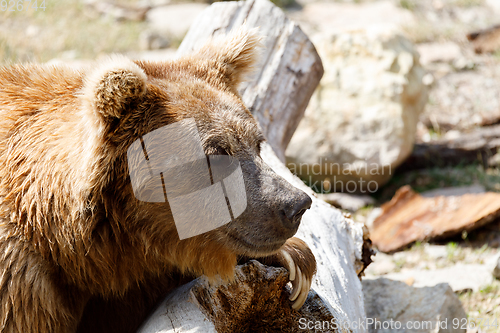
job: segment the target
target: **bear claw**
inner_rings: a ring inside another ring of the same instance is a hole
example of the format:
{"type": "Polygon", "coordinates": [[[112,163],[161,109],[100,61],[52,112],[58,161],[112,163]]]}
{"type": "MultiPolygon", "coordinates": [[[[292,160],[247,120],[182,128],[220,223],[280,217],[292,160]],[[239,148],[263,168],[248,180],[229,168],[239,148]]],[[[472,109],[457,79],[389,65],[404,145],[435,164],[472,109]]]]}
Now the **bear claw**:
{"type": "Polygon", "coordinates": [[[303,280],[302,274],[299,267],[298,269],[297,267],[297,278],[293,280],[291,278],[290,281],[292,281],[292,286],[293,290],[291,294],[289,299],[292,301],[296,301],[294,300],[298,297],[299,293],[302,289],[302,278],[303,280]]]}
{"type": "Polygon", "coordinates": [[[296,274],[294,261],[293,260],[289,253],[284,250],[282,250],[281,253],[286,262],[288,266],[289,274],[289,279],[290,281],[294,281],[295,279],[295,274],[296,274]]]}
{"type": "Polygon", "coordinates": [[[263,263],[267,265],[286,268],[289,272],[289,280],[292,285],[292,290],[289,299],[292,303],[292,308],[296,310],[300,309],[304,304],[309,293],[314,275],[316,272],[316,261],[312,252],[305,242],[295,237],[293,237],[288,239],[279,251],[273,255],[258,259],[263,263]]]}
{"type": "Polygon", "coordinates": [[[312,276],[308,278],[307,274],[303,273],[299,266],[293,259],[289,252],[284,249],[280,252],[286,267],[289,271],[289,279],[292,283],[292,292],[289,298],[291,302],[294,301],[292,308],[296,310],[300,309],[304,304],[307,298],[307,296],[311,287],[312,280],[312,276]]]}
{"type": "Polygon", "coordinates": [[[311,281],[303,276],[302,277],[303,279],[301,288],[300,295],[294,303],[293,303],[292,307],[295,311],[296,310],[300,309],[304,304],[307,298],[307,296],[309,292],[311,284],[311,281]]]}

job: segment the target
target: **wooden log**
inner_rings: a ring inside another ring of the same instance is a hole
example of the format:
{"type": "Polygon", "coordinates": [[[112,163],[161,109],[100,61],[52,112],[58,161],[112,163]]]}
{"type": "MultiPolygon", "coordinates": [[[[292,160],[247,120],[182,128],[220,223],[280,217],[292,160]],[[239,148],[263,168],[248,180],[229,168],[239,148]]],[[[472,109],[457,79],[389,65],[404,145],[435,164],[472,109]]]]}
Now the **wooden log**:
{"type": "Polygon", "coordinates": [[[500,146],[500,125],[493,125],[495,126],[484,127],[476,129],[468,133],[461,133],[458,137],[451,139],[442,139],[424,143],[416,143],[412,153],[409,157],[398,169],[398,171],[406,171],[434,167],[441,167],[452,166],[464,163],[470,163],[477,162],[482,163],[486,168],[488,165],[488,159],[495,154],[500,146]]]}
{"type": "Polygon", "coordinates": [[[173,291],[144,324],[139,333],[229,332],[287,332],[289,331],[272,329],[276,325],[291,325],[291,332],[297,332],[296,326],[300,318],[305,318],[306,322],[325,321],[331,323],[328,329],[315,330],[310,328],[303,332],[367,332],[358,324],[366,321],[360,277],[365,267],[370,263],[372,252],[368,232],[361,223],[356,223],[344,216],[341,212],[314,196],[312,190],[304,185],[302,181],[292,174],[278,158],[268,144],[264,144],[261,155],[265,162],[282,177],[311,196],[313,200],[312,207],[304,215],[297,236],[307,243],[315,255],[318,266],[311,290],[303,307],[297,311],[290,311],[291,302],[287,301],[289,290],[285,289],[282,279],[282,269],[270,267],[258,268],[259,273],[249,273],[237,268],[236,284],[208,286],[202,277],[173,291]],[[242,299],[252,298],[251,303],[255,305],[261,297],[266,298],[266,291],[272,290],[274,306],[263,312],[261,307],[240,305],[242,299]],[[226,314],[221,303],[228,303],[237,308],[243,306],[246,317],[226,314]],[[257,331],[243,325],[245,321],[269,325],[266,331],[261,325],[257,331]]]}
{"type": "Polygon", "coordinates": [[[211,284],[203,277],[197,279],[171,293],[160,305],[153,316],[168,319],[166,320],[149,320],[137,333],[164,332],[189,332],[193,331],[207,333],[214,332],[223,333],[246,332],[272,332],[291,333],[300,331],[300,318],[313,322],[317,320],[336,323],[330,311],[323,305],[323,300],[314,292],[310,293],[306,303],[299,311],[295,311],[290,308],[288,298],[291,291],[287,285],[289,272],[285,269],[265,266],[254,260],[246,264],[236,267],[234,280],[226,284],[219,283],[211,284]]]}
{"type": "Polygon", "coordinates": [[[455,235],[459,235],[464,231],[469,232],[493,221],[500,216],[500,194],[491,192],[485,193],[469,193],[457,196],[446,196],[440,195],[433,197],[425,197],[415,192],[407,185],[398,190],[391,201],[381,206],[382,213],[374,220],[371,232],[373,242],[378,249],[383,252],[392,252],[400,250],[417,241],[421,241],[445,239],[455,235]]]}
{"type": "Polygon", "coordinates": [[[258,27],[260,33],[263,37],[263,52],[260,62],[256,67],[255,80],[242,84],[240,88],[240,93],[246,105],[258,121],[268,141],[281,160],[285,161],[284,152],[303,115],[309,101],[323,74],[323,68],[321,60],[314,46],[298,25],[287,18],[281,9],[266,0],[252,0],[248,1],[215,3],[200,14],[195,23],[188,32],[178,50],[178,55],[187,54],[203,45],[209,38],[224,34],[236,27],[246,24],[249,28],[258,27]]]}

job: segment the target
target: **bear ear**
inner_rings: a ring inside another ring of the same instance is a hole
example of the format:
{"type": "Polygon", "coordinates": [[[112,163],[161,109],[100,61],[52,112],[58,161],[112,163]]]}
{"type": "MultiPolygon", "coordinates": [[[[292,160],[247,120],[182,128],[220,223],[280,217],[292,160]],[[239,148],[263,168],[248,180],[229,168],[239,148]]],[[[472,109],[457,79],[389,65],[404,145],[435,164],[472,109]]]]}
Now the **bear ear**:
{"type": "Polygon", "coordinates": [[[258,33],[257,28],[249,29],[245,26],[243,26],[225,36],[211,40],[199,49],[194,56],[209,60],[213,60],[220,66],[218,66],[224,76],[227,83],[230,87],[235,89],[245,78],[252,70],[259,57],[262,37],[258,33]]]}
{"type": "Polygon", "coordinates": [[[83,90],[83,99],[91,109],[98,111],[104,117],[109,117],[120,118],[128,105],[145,95],[147,83],[147,77],[143,69],[133,62],[125,57],[117,55],[114,55],[105,60],[84,79],[83,90]]]}

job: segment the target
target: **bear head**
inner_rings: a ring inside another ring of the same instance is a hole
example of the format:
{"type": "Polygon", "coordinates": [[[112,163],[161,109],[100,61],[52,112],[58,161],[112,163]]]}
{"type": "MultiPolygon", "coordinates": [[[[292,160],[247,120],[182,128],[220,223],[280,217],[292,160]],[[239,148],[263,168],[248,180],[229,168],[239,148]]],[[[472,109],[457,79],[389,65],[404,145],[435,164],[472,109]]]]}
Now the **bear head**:
{"type": "Polygon", "coordinates": [[[240,98],[237,87],[251,70],[256,60],[259,38],[255,31],[241,29],[225,38],[211,41],[194,53],[171,62],[132,61],[120,56],[110,57],[85,76],[80,97],[87,118],[84,122],[93,128],[102,145],[100,152],[102,158],[96,159],[91,182],[97,198],[101,197],[107,221],[101,228],[110,228],[110,232],[119,234],[126,230],[130,243],[142,248],[161,265],[162,257],[183,271],[190,271],[212,276],[230,277],[238,256],[262,257],[272,255],[297,231],[302,215],[311,205],[310,197],[283,179],[264,163],[260,155],[261,146],[265,139],[257,123],[240,98]],[[224,223],[203,233],[194,231],[194,236],[182,239],[173,205],[185,212],[184,221],[188,220],[187,233],[197,228],[197,221],[213,213],[219,218],[220,199],[223,207],[230,207],[224,223]],[[167,168],[173,150],[177,149],[177,162],[167,168]],[[216,179],[217,168],[230,171],[216,179]],[[134,188],[134,178],[146,176],[143,181],[134,188]],[[219,204],[212,204],[206,197],[212,195],[219,204]],[[232,201],[231,192],[239,199],[239,206],[232,201]],[[163,170],[150,170],[154,159],[161,161],[152,166],[163,170]],[[242,195],[242,187],[232,188],[233,184],[244,184],[242,195]],[[205,202],[200,204],[193,197],[205,202]],[[206,191],[211,185],[214,190],[206,191]]]}

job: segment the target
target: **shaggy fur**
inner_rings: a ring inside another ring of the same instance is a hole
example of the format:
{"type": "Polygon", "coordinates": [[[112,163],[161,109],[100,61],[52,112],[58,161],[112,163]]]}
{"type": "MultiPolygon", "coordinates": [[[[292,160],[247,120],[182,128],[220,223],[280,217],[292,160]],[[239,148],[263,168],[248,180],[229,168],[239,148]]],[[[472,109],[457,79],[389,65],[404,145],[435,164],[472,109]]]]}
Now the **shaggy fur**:
{"type": "Polygon", "coordinates": [[[133,62],[122,57],[114,57],[91,68],[79,71],[62,66],[21,65],[0,68],[0,332],[134,332],[156,302],[172,288],[199,274],[230,279],[238,259],[242,257],[265,257],[269,263],[284,265],[278,250],[285,249],[310,279],[315,272],[315,260],[305,243],[290,238],[299,224],[291,228],[282,227],[283,209],[306,195],[273,173],[260,159],[259,150],[263,137],[255,121],[236,93],[236,87],[253,63],[258,39],[253,32],[240,31],[224,40],[210,43],[189,57],[166,63],[133,62]],[[228,154],[237,157],[242,167],[248,199],[248,209],[234,221],[218,229],[189,239],[179,240],[168,204],[141,202],[135,199],[128,174],[126,150],[134,141],[153,130],[186,118],[195,118],[206,154],[228,154]]]}

